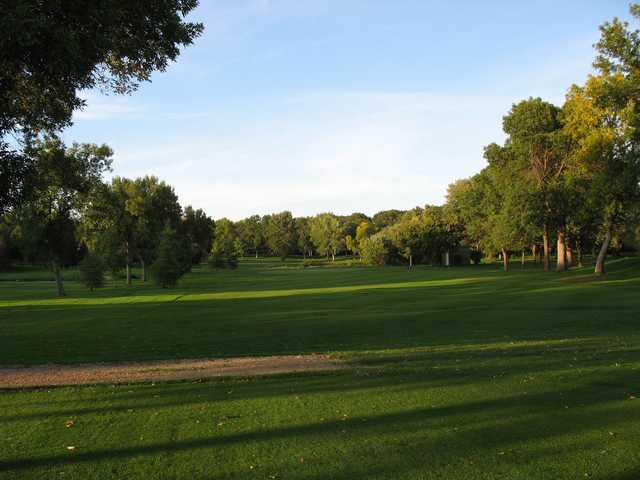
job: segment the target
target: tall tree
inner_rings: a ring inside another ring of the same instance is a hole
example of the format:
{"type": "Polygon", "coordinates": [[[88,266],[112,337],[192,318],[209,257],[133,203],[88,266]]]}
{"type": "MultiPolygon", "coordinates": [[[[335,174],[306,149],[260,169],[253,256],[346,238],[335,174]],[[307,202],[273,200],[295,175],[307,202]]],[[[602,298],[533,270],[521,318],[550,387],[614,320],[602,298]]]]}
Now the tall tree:
{"type": "Polygon", "coordinates": [[[226,268],[235,269],[238,265],[238,259],[241,253],[238,243],[238,236],[234,225],[232,221],[226,218],[222,218],[215,222],[215,233],[213,239],[209,261],[209,265],[214,268],[226,268]]]}
{"type": "Polygon", "coordinates": [[[558,232],[558,269],[564,270],[565,228],[566,222],[562,214],[564,204],[562,200],[563,188],[563,176],[567,168],[567,151],[565,139],[562,133],[559,108],[539,98],[530,98],[514,105],[510,111],[503,119],[503,130],[509,135],[508,144],[522,162],[523,173],[527,174],[534,186],[538,205],[536,211],[540,212],[539,223],[542,229],[544,270],[550,270],[550,229],[556,228],[558,232]]]}
{"type": "Polygon", "coordinates": [[[201,209],[194,210],[192,206],[187,206],[184,210],[180,227],[180,233],[188,237],[192,246],[193,253],[192,258],[192,262],[196,264],[200,263],[207,256],[210,251],[213,236],[214,226],[213,220],[201,209]]]}
{"type": "Polygon", "coordinates": [[[258,215],[254,215],[236,223],[236,229],[237,227],[239,237],[248,250],[253,251],[255,258],[259,258],[259,251],[264,242],[264,226],[261,217],[258,215]]]}
{"type": "Polygon", "coordinates": [[[331,213],[324,213],[318,215],[312,219],[311,226],[311,237],[319,253],[327,256],[331,256],[333,261],[335,261],[335,257],[338,252],[344,245],[344,236],[342,227],[338,218],[331,213]]]}
{"type": "Polygon", "coordinates": [[[297,244],[298,248],[302,253],[304,258],[313,256],[314,245],[313,241],[311,237],[311,220],[306,217],[300,217],[295,219],[297,235],[297,244]]]}
{"type": "Polygon", "coordinates": [[[41,235],[38,242],[45,254],[55,276],[59,297],[65,294],[61,269],[69,260],[78,247],[78,241],[76,233],[76,226],[81,206],[88,195],[102,184],[102,174],[110,169],[112,152],[106,145],[74,144],[68,149],[61,140],[55,137],[48,137],[29,145],[27,151],[34,161],[34,174],[32,178],[32,193],[18,215],[26,222],[35,222],[41,227],[37,230],[31,230],[32,234],[37,231],[41,235]]]}
{"type": "MultiPolygon", "coordinates": [[[[614,231],[639,196],[640,166],[640,105],[638,93],[640,89],[640,30],[631,30],[628,23],[615,19],[600,26],[601,37],[596,46],[598,54],[593,66],[600,72],[598,76],[591,76],[583,87],[574,86],[569,92],[565,108],[567,120],[566,129],[577,144],[576,156],[584,172],[589,178],[589,199],[599,209],[601,220],[601,234],[600,249],[596,260],[595,274],[605,273],[605,260],[614,231]]],[[[640,19],[640,5],[632,4],[629,11],[636,20],[640,19]]]]}
{"type": "Polygon", "coordinates": [[[270,215],[265,226],[266,240],[270,250],[284,261],[295,247],[297,240],[296,224],[290,211],[286,211],[270,215]]]}

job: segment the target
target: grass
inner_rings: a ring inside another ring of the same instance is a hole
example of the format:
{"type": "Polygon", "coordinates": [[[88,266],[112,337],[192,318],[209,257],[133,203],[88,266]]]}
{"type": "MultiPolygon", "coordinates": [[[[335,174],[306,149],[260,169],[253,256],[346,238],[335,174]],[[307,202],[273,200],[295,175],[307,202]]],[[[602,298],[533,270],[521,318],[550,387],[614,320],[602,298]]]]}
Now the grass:
{"type": "Polygon", "coordinates": [[[640,332],[640,260],[634,257],[612,261],[607,277],[595,281],[585,269],[558,275],[530,268],[505,274],[493,266],[446,269],[419,267],[410,272],[401,268],[300,268],[299,262],[245,261],[235,273],[195,269],[175,290],[112,285],[92,295],[73,282],[67,284],[68,298],[55,299],[53,285],[43,281],[0,282],[0,364],[65,363],[293,353],[330,352],[352,363],[353,369],[329,373],[169,383],[72,387],[0,392],[0,478],[83,478],[430,479],[640,479],[640,332]]]}

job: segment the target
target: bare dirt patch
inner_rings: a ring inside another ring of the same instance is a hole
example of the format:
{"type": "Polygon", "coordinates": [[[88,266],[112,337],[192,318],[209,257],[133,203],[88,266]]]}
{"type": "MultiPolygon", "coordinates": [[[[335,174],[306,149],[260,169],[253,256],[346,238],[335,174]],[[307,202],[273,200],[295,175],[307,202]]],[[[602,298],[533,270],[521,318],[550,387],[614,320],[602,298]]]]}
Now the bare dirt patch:
{"type": "Polygon", "coordinates": [[[288,373],[332,370],[344,368],[343,363],[327,355],[309,355],[256,357],[245,357],[222,359],[202,359],[123,363],[117,364],[87,364],[65,365],[52,364],[22,367],[18,366],[0,367],[0,388],[16,388],[111,383],[122,383],[152,381],[166,381],[188,379],[197,379],[228,376],[253,376],[288,373]]]}

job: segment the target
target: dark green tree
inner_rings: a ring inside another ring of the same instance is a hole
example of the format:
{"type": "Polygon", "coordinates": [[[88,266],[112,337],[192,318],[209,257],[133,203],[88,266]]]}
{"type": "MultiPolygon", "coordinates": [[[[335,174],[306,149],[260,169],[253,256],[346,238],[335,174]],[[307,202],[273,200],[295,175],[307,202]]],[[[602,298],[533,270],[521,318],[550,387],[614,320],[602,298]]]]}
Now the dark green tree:
{"type": "Polygon", "coordinates": [[[75,144],[67,149],[61,140],[55,137],[48,137],[29,145],[28,152],[34,162],[34,170],[31,195],[17,214],[17,221],[26,225],[38,225],[37,229],[29,229],[30,234],[39,233],[38,239],[30,238],[28,242],[36,242],[50,265],[55,277],[59,296],[65,295],[61,270],[64,265],[73,261],[79,246],[76,230],[79,212],[84,202],[93,191],[102,185],[102,173],[110,169],[112,152],[106,145],[100,146],[85,144],[75,144]]]}
{"type": "Polygon", "coordinates": [[[92,291],[103,286],[104,284],[106,265],[100,256],[92,252],[88,252],[79,264],[80,280],[92,291]]]}
{"type": "Polygon", "coordinates": [[[151,267],[151,274],[157,285],[163,288],[172,287],[176,285],[179,279],[184,273],[184,267],[181,263],[180,252],[180,241],[174,229],[167,225],[161,234],[155,260],[151,267]]]}
{"type": "Polygon", "coordinates": [[[239,250],[241,247],[238,243],[238,237],[233,223],[229,219],[223,218],[215,221],[215,232],[212,244],[209,260],[209,264],[211,268],[226,268],[233,269],[237,268],[239,261],[239,250]]]}
{"type": "Polygon", "coordinates": [[[296,225],[291,213],[289,210],[270,215],[265,226],[266,240],[270,250],[283,261],[286,260],[287,256],[294,250],[297,242],[297,238],[296,225]]]}

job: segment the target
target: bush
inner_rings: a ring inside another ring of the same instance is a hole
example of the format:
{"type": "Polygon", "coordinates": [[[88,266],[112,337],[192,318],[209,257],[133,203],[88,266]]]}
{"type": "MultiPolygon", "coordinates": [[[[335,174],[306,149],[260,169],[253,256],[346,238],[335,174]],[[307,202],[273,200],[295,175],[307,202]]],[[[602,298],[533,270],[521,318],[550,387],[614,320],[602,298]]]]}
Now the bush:
{"type": "Polygon", "coordinates": [[[104,284],[104,279],[106,267],[105,263],[101,257],[94,253],[87,253],[84,258],[79,264],[80,281],[92,291],[96,288],[101,288],[104,284]]]}

